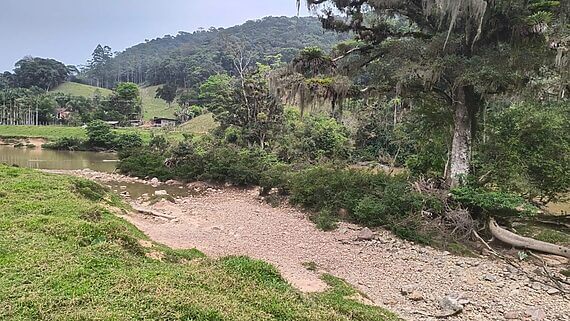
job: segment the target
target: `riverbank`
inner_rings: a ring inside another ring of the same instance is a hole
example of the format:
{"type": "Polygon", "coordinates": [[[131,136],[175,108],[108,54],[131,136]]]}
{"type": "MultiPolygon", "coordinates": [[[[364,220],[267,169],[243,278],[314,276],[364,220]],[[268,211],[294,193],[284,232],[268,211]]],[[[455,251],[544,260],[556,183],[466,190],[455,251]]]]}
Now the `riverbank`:
{"type": "MultiPolygon", "coordinates": [[[[327,288],[321,276],[331,274],[346,280],[368,296],[370,303],[393,310],[407,320],[431,320],[450,312],[448,302],[460,305],[462,310],[449,320],[501,320],[506,319],[531,320],[569,320],[566,312],[570,303],[556,287],[552,280],[542,274],[539,262],[528,259],[521,262],[512,261],[513,265],[493,257],[490,252],[483,250],[475,257],[461,257],[399,239],[389,232],[381,229],[373,231],[343,222],[334,232],[321,232],[307,218],[306,213],[286,205],[274,208],[259,199],[257,188],[246,189],[195,183],[186,186],[198,192],[187,196],[176,195],[169,201],[165,199],[152,204],[152,194],[125,198],[133,207],[141,209],[147,214],[130,215],[127,219],[152,239],[174,248],[183,249],[196,248],[211,257],[223,257],[227,255],[245,255],[274,264],[288,281],[303,291],[321,291],[327,288]]],[[[154,187],[156,193],[161,196],[168,187],[181,187],[174,182],[167,184],[126,177],[116,174],[102,174],[91,171],[59,172],[101,181],[105,184],[118,181],[126,184],[135,182],[154,187]]],[[[557,276],[569,282],[560,272],[568,268],[567,259],[543,255],[557,276]]],[[[505,249],[503,253],[512,257],[518,255],[505,249]]]]}
{"type": "Polygon", "coordinates": [[[87,180],[0,165],[0,269],[0,319],[5,320],[63,320],[80,319],[119,320],[145,319],[152,320],[331,320],[397,320],[395,316],[382,309],[353,301],[361,297],[343,282],[330,276],[322,277],[329,286],[326,292],[314,294],[302,294],[286,283],[271,265],[243,257],[208,258],[194,249],[174,250],[153,241],[122,218],[134,217],[117,197],[87,180]]]}

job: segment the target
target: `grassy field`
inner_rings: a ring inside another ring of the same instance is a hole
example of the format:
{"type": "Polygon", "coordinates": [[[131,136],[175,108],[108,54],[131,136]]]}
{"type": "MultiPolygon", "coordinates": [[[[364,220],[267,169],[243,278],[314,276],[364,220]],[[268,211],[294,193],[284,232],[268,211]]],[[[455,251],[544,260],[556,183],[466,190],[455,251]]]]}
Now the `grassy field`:
{"type": "Polygon", "coordinates": [[[26,169],[0,166],[0,276],[0,320],[316,320],[397,320],[393,314],[376,307],[366,306],[350,299],[358,294],[343,282],[330,276],[322,277],[331,286],[327,292],[309,295],[301,294],[284,281],[274,267],[263,262],[243,257],[229,257],[217,260],[207,258],[196,250],[174,250],[151,242],[136,228],[112,213],[125,208],[117,197],[95,183],[70,177],[50,175],[26,169]]]}
{"type": "MultiPolygon", "coordinates": [[[[78,127],[50,126],[27,126],[5,125],[0,125],[0,138],[42,138],[53,141],[63,137],[73,137],[86,138],[86,134],[85,129],[78,127]]],[[[197,134],[203,134],[208,132],[217,127],[217,125],[210,113],[196,118],[188,122],[182,126],[175,129],[164,128],[121,128],[117,130],[120,132],[137,132],[142,136],[143,140],[148,141],[152,134],[165,135],[169,140],[176,141],[182,141],[184,133],[197,134]]]]}
{"type": "MultiPolygon", "coordinates": [[[[163,117],[172,118],[177,107],[176,103],[173,103],[170,108],[165,101],[161,99],[155,98],[156,90],[161,86],[152,86],[150,87],[144,87],[140,88],[144,114],[143,117],[146,121],[152,119],[155,117],[163,117]]],[[[81,96],[91,98],[98,89],[103,96],[108,96],[113,92],[110,90],[77,83],[68,82],[62,84],[53,91],[77,96],[81,96]]]]}
{"type": "Polygon", "coordinates": [[[112,92],[111,90],[77,83],[67,82],[62,84],[53,90],[53,92],[58,92],[72,95],[77,96],[81,96],[89,98],[93,97],[96,91],[99,91],[101,95],[105,96],[109,96],[112,92]]]}
{"type": "Polygon", "coordinates": [[[143,113],[144,111],[143,119],[148,120],[152,119],[155,117],[160,117],[173,118],[175,112],[178,105],[176,103],[172,103],[170,107],[168,105],[164,100],[156,98],[156,91],[160,86],[141,87],[141,94],[143,106],[143,113]]]}

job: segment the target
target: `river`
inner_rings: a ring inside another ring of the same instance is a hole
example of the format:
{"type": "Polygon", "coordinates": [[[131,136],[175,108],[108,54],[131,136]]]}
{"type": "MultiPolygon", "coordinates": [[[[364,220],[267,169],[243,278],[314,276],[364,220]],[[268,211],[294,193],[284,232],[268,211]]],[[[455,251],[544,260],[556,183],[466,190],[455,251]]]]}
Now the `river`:
{"type": "Polygon", "coordinates": [[[109,173],[115,171],[118,158],[116,154],[110,153],[83,152],[79,151],[60,151],[38,148],[17,148],[5,145],[0,145],[0,163],[28,168],[38,169],[61,170],[68,170],[89,169],[101,172],[109,173]]]}

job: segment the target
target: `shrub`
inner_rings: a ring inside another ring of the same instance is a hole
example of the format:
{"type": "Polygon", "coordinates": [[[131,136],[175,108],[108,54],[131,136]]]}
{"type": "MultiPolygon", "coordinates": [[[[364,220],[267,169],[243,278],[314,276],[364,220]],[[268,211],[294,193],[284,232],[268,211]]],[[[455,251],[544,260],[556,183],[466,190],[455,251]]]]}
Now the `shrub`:
{"type": "Polygon", "coordinates": [[[525,201],[523,197],[510,193],[495,191],[490,191],[483,188],[477,188],[467,186],[459,188],[451,190],[452,199],[461,204],[472,209],[472,211],[485,215],[489,214],[507,216],[532,215],[537,213],[538,209],[525,201]]]}
{"type": "Polygon", "coordinates": [[[143,141],[140,135],[136,133],[125,133],[121,134],[115,135],[115,139],[113,143],[114,148],[118,150],[129,149],[141,147],[143,146],[143,141]]]}
{"type": "Polygon", "coordinates": [[[317,166],[292,175],[290,185],[291,199],[293,203],[300,204],[310,209],[317,211],[324,209],[329,209],[334,213],[341,209],[348,211],[350,218],[355,221],[370,226],[386,225],[391,222],[421,211],[425,204],[424,198],[412,191],[406,179],[400,176],[393,177],[383,173],[374,173],[357,170],[338,169],[329,167],[317,166]]]}
{"type": "Polygon", "coordinates": [[[74,137],[60,137],[62,138],[58,138],[55,142],[49,143],[42,145],[43,148],[59,150],[79,150],[84,149],[84,145],[85,143],[82,139],[74,137]]]}
{"type": "Polygon", "coordinates": [[[86,129],[88,138],[87,143],[90,146],[94,148],[114,148],[114,144],[117,140],[117,136],[111,129],[110,125],[100,120],[96,120],[88,124],[86,129]]]}
{"type": "Polygon", "coordinates": [[[174,179],[173,173],[165,166],[166,157],[161,154],[143,148],[120,152],[119,156],[120,160],[117,168],[123,173],[129,175],[141,177],[156,177],[162,180],[174,179]]]}

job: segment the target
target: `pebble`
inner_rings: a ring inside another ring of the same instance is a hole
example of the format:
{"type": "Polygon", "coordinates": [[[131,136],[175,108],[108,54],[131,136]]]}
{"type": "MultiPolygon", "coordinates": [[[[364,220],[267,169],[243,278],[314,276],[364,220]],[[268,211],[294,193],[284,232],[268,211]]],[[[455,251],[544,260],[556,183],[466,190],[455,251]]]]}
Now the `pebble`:
{"type": "Polygon", "coordinates": [[[496,282],[497,278],[496,276],[489,274],[488,274],[484,276],[484,280],[487,281],[492,282],[496,282]]]}

